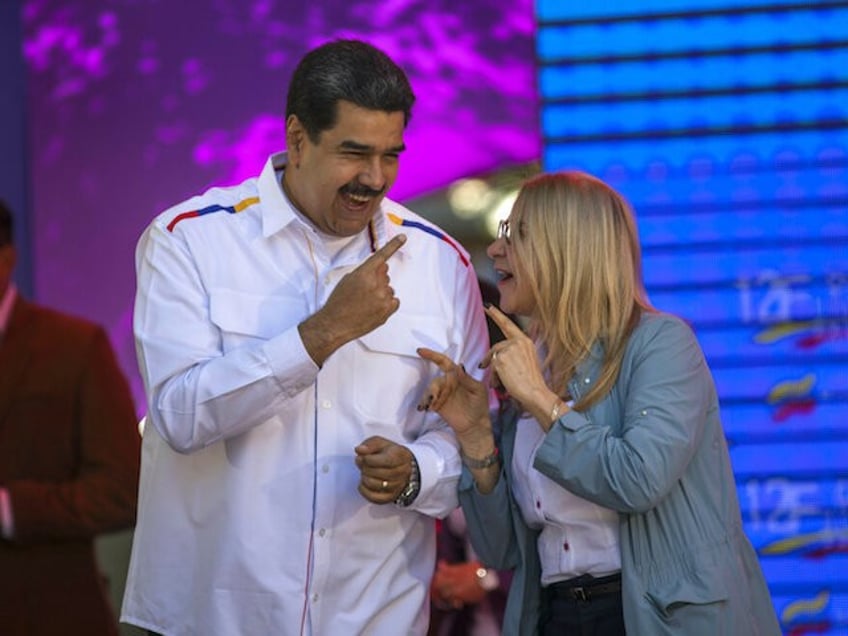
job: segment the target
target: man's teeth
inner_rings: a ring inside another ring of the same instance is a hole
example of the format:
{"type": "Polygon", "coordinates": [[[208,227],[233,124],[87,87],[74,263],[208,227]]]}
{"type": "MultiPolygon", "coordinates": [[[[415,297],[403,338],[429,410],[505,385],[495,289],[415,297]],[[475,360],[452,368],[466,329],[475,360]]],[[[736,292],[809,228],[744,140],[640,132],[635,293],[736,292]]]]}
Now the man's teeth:
{"type": "Polygon", "coordinates": [[[363,195],[349,194],[349,198],[356,202],[361,203],[365,203],[369,201],[371,197],[363,195]]]}

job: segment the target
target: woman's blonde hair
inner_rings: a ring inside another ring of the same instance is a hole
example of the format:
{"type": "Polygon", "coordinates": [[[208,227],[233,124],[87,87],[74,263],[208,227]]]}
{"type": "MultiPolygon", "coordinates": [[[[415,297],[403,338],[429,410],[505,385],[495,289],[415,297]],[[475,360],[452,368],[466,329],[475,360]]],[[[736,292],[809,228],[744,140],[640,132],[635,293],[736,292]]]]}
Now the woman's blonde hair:
{"type": "Polygon", "coordinates": [[[603,357],[600,375],[592,388],[574,406],[583,411],[607,394],[618,377],[628,338],[643,311],[653,311],[644,288],[641,272],[641,257],[637,227],[629,205],[618,193],[599,179],[578,171],[539,174],[524,183],[511,213],[512,246],[522,277],[530,286],[537,307],[530,324],[531,333],[545,352],[544,368],[553,391],[567,396],[567,385],[578,365],[588,359],[594,345],[600,345],[603,357]]]}

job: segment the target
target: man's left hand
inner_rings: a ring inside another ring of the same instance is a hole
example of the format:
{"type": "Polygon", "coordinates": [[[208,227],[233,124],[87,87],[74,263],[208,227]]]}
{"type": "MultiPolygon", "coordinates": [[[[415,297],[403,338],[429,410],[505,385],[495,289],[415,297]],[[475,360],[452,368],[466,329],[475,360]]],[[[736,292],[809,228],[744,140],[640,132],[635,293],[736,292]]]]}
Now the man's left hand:
{"type": "Polygon", "coordinates": [[[393,503],[407,485],[411,475],[413,454],[408,448],[379,436],[374,436],[365,440],[356,447],[356,464],[361,473],[358,490],[367,500],[377,504],[393,503]]]}

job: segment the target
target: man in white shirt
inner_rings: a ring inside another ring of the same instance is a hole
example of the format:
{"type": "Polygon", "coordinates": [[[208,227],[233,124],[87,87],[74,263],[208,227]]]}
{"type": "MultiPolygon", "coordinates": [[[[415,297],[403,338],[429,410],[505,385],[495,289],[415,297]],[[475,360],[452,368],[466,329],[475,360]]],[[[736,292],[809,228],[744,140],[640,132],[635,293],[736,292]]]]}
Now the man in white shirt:
{"type": "Polygon", "coordinates": [[[289,87],[286,117],[286,153],[272,156],[259,176],[234,187],[212,189],[164,212],[145,230],[137,249],[136,340],[149,407],[143,445],[139,514],[121,620],[164,635],[241,636],[427,633],[428,588],[435,561],[434,519],[455,509],[460,462],[453,434],[438,417],[415,406],[434,373],[415,351],[421,346],[439,350],[475,370],[488,347],[477,279],[466,252],[441,230],[384,196],[396,177],[414,97],[404,72],[383,53],[362,41],[333,41],[309,52],[299,63],[289,87]]]}

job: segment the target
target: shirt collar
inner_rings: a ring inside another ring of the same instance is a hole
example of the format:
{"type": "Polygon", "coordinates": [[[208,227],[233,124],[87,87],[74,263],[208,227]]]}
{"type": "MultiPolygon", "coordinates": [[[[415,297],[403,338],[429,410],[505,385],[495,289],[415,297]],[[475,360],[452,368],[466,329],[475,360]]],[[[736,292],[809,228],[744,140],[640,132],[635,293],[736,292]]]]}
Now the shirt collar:
{"type": "Polygon", "coordinates": [[[12,310],[17,294],[17,290],[15,284],[11,282],[2,298],[0,298],[0,334],[5,333],[11,316],[12,310]]]}
{"type": "Polygon", "coordinates": [[[262,226],[263,236],[267,238],[285,227],[297,218],[295,211],[283,192],[280,179],[287,163],[287,152],[279,152],[270,156],[258,178],[257,186],[262,207],[262,226]]]}

